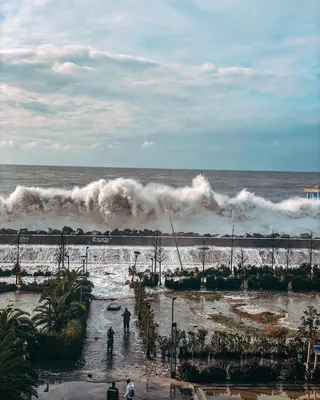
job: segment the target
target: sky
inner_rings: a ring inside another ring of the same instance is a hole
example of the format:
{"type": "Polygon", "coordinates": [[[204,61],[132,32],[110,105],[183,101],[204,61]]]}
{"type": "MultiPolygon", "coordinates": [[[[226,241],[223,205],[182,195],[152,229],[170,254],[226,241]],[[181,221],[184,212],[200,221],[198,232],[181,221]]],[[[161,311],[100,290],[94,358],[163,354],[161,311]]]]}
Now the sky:
{"type": "Polygon", "coordinates": [[[79,165],[125,167],[258,170],[320,171],[320,0],[166,0],[0,0],[0,164],[79,165]]]}

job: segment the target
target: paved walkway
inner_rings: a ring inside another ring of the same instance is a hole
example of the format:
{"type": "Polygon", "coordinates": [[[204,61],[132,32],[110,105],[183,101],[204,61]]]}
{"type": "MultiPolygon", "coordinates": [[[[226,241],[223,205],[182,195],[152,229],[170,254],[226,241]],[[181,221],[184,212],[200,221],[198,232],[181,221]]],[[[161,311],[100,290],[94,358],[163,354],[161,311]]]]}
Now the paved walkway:
{"type": "MultiPolygon", "coordinates": [[[[106,394],[107,390],[110,385],[101,381],[87,380],[89,381],[73,382],[67,382],[49,385],[49,392],[44,392],[46,385],[41,385],[38,389],[39,399],[56,400],[106,400],[106,394]]],[[[134,382],[135,386],[135,400],[166,400],[170,399],[170,380],[164,379],[159,379],[152,382],[134,382]]],[[[185,387],[182,392],[177,387],[176,394],[171,395],[173,400],[189,400],[193,399],[193,395],[181,393],[187,391],[185,387]]],[[[119,389],[121,398],[125,391],[126,383],[123,381],[116,383],[119,389]]]]}

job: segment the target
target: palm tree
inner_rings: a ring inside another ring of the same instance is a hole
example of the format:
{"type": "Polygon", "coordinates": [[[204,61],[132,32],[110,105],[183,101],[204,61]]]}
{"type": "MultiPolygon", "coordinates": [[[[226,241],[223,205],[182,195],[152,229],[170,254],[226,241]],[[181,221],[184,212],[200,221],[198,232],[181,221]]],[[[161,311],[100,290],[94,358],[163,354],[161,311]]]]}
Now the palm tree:
{"type": "Polygon", "coordinates": [[[9,306],[3,309],[0,309],[0,340],[2,340],[11,332],[13,333],[20,344],[22,344],[35,334],[35,328],[30,318],[30,314],[19,309],[9,306]]]}
{"type": "Polygon", "coordinates": [[[91,293],[94,286],[92,282],[85,277],[81,276],[80,269],[77,271],[69,271],[64,268],[61,272],[62,279],[52,280],[49,285],[41,295],[40,302],[44,301],[47,297],[68,295],[66,301],[67,303],[71,303],[75,301],[79,301],[83,302],[87,304],[92,300],[92,295],[91,293]]]}
{"type": "Polygon", "coordinates": [[[77,319],[81,318],[85,315],[86,309],[82,303],[78,302],[68,302],[69,293],[59,296],[53,294],[49,297],[42,299],[43,304],[39,306],[34,310],[35,314],[32,320],[36,327],[40,327],[40,331],[42,332],[46,331],[58,334],[62,332],[66,327],[69,321],[73,319],[77,319]]]}
{"type": "Polygon", "coordinates": [[[24,359],[22,354],[15,344],[16,338],[13,332],[11,332],[0,341],[0,398],[6,400],[31,399],[34,395],[37,399],[37,376],[34,371],[24,359]]]}

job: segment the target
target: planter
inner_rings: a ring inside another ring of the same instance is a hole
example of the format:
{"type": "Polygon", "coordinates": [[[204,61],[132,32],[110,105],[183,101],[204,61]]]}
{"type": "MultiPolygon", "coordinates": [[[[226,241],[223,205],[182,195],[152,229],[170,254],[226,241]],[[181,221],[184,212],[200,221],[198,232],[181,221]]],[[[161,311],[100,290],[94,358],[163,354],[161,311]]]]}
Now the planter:
{"type": "Polygon", "coordinates": [[[0,293],[11,292],[16,291],[16,285],[14,284],[7,284],[5,285],[0,285],[0,293]]]}
{"type": "Polygon", "coordinates": [[[27,285],[23,284],[19,290],[23,292],[27,292],[40,293],[44,291],[46,287],[47,286],[39,285],[27,285]]]}

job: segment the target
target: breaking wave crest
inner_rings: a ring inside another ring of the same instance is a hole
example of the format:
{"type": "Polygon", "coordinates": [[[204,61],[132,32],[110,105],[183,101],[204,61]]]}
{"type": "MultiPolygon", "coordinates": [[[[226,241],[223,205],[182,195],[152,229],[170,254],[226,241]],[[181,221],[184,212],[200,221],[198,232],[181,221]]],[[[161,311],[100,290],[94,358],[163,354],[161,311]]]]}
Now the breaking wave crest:
{"type": "Polygon", "coordinates": [[[60,225],[64,222],[77,222],[78,226],[103,227],[112,229],[117,228],[151,228],[160,229],[165,225],[168,229],[168,222],[166,212],[168,210],[180,228],[194,228],[198,226],[197,231],[209,230],[211,232],[223,229],[226,225],[234,222],[239,229],[256,232],[274,227],[281,222],[281,231],[285,231],[285,223],[300,230],[304,230],[319,226],[320,213],[320,201],[296,197],[275,203],[244,190],[240,192],[234,197],[229,197],[214,191],[207,179],[200,175],[194,178],[190,186],[177,188],[152,183],[144,185],[133,179],[120,178],[112,180],[100,180],[83,187],[76,187],[72,189],[31,187],[18,186],[9,196],[0,196],[0,226],[19,223],[21,228],[21,221],[28,225],[38,226],[47,222],[60,225]]]}

